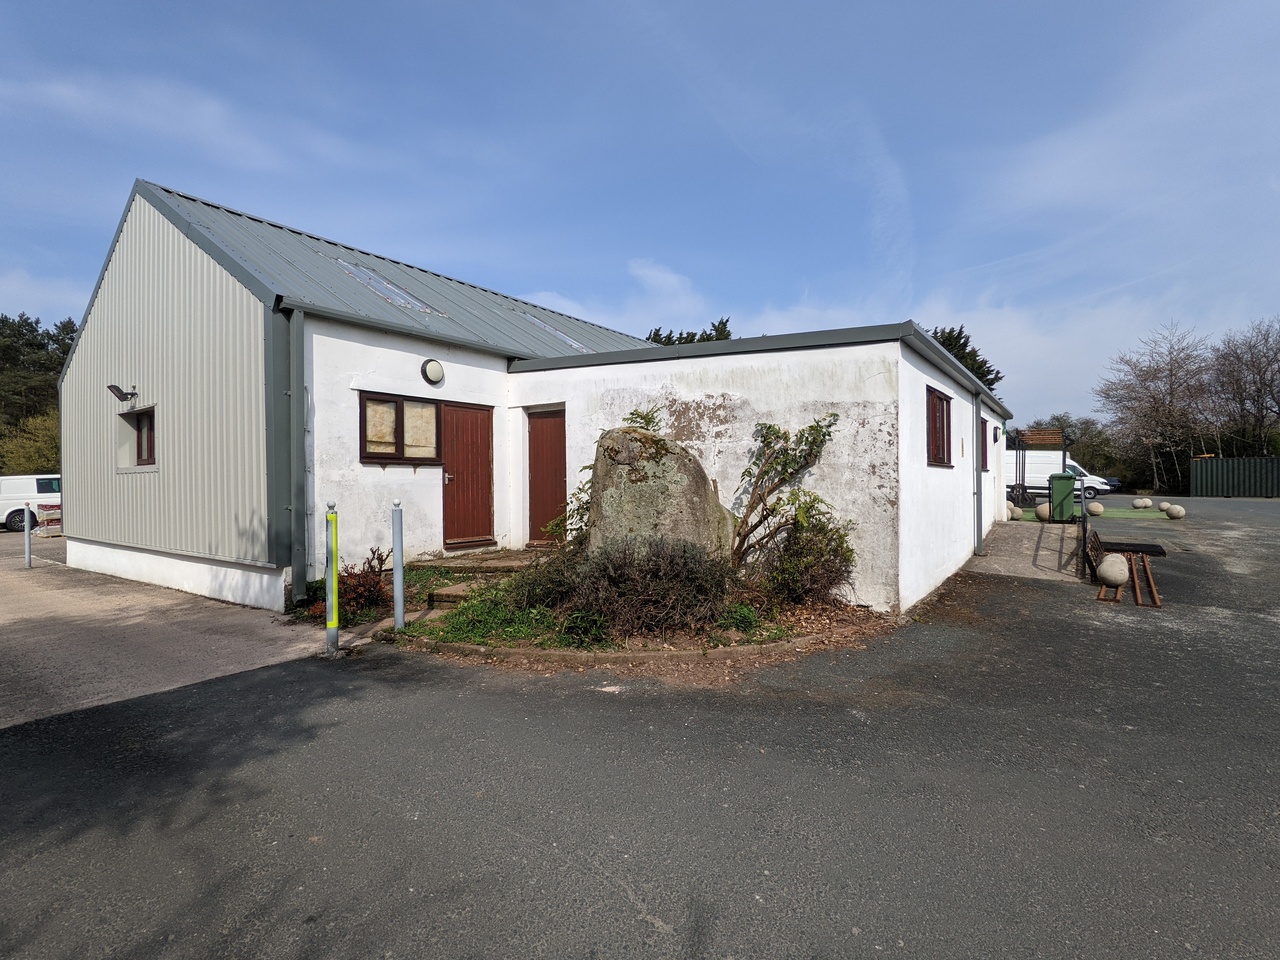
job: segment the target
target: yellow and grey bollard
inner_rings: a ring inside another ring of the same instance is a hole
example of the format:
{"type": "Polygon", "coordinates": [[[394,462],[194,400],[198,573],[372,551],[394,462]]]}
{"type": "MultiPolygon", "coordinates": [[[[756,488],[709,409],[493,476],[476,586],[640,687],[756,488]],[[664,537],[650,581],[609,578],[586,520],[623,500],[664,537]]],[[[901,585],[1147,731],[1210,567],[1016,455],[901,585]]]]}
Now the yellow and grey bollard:
{"type": "Polygon", "coordinates": [[[401,501],[397,498],[393,501],[392,522],[394,627],[398,630],[403,629],[405,624],[404,570],[403,549],[402,516],[401,501]]]}
{"type": "Polygon", "coordinates": [[[32,566],[32,560],[31,537],[32,533],[31,524],[32,515],[29,502],[24,502],[24,547],[25,567],[29,570],[32,566]]]}
{"type": "Polygon", "coordinates": [[[328,501],[326,517],[326,584],[325,588],[326,604],[326,636],[327,652],[330,657],[337,657],[339,649],[338,565],[338,521],[335,501],[328,501]]]}

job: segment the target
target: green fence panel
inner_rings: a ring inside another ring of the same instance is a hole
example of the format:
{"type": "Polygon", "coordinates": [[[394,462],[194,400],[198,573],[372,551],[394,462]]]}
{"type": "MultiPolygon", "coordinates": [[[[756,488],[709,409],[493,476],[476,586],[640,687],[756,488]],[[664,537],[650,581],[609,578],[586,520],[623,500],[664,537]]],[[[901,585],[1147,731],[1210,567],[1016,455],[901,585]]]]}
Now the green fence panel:
{"type": "Polygon", "coordinates": [[[1280,496],[1280,457],[1218,458],[1196,459],[1191,461],[1191,497],[1260,497],[1264,498],[1280,496]]]}

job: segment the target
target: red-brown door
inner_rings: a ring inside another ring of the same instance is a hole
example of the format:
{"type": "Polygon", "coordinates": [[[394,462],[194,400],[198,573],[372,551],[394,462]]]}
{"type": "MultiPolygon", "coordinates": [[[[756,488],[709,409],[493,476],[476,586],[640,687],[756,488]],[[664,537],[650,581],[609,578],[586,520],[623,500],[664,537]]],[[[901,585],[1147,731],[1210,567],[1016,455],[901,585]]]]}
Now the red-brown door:
{"type": "Polygon", "coordinates": [[[455,548],[494,542],[493,525],[492,408],[442,403],[440,431],[444,479],[443,496],[443,519],[445,548],[455,548]]]}
{"type": "Polygon", "coordinates": [[[565,414],[561,411],[529,412],[529,539],[531,544],[545,544],[555,541],[546,528],[553,521],[563,515],[567,498],[566,465],[565,414]]]}

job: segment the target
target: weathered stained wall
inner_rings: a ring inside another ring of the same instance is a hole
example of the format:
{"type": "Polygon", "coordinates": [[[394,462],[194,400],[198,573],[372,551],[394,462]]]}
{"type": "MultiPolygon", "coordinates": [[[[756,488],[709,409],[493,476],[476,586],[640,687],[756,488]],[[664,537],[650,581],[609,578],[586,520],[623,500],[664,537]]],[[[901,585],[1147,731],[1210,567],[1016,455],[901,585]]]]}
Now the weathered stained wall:
{"type": "MultiPolygon", "coordinates": [[[[566,411],[568,473],[570,488],[582,477],[577,468],[593,461],[596,440],[603,430],[619,425],[629,411],[659,403],[667,413],[667,433],[695,453],[718,486],[721,503],[734,510],[741,475],[755,445],[752,435],[756,422],[773,422],[793,431],[832,411],[841,415],[835,435],[805,485],[830,501],[839,516],[858,523],[852,538],[858,557],[852,600],[881,609],[895,609],[898,602],[898,539],[897,342],[845,347],[673,359],[664,361],[517,373],[511,376],[511,409],[563,403],[566,411]]],[[[514,518],[527,516],[526,498],[515,478],[508,492],[514,518]]]]}
{"type": "Polygon", "coordinates": [[[524,475],[526,463],[511,460],[508,424],[506,360],[480,353],[308,316],[304,324],[307,377],[307,432],[309,551],[310,579],[322,576],[324,534],[326,501],[335,500],[339,516],[339,551],[343,562],[359,563],[374,546],[390,551],[392,503],[402,500],[406,557],[433,555],[444,549],[442,467],[437,465],[361,464],[359,452],[359,390],[426,399],[494,406],[495,535],[500,547],[516,545],[510,536],[509,498],[501,495],[509,488],[508,474],[524,475]],[[421,363],[430,357],[442,362],[446,374],[441,384],[429,385],[420,374],[421,363]]]}
{"type": "MultiPolygon", "coordinates": [[[[133,199],[62,383],[64,530],[68,538],[252,565],[268,564],[264,405],[264,305],[140,197],[133,199]],[[156,445],[154,466],[138,466],[120,414],[154,406],[156,445]],[[139,392],[135,401],[118,402],[105,389],[111,383],[139,392]]],[[[120,567],[108,571],[129,577],[128,554],[122,554],[120,567]]]]}

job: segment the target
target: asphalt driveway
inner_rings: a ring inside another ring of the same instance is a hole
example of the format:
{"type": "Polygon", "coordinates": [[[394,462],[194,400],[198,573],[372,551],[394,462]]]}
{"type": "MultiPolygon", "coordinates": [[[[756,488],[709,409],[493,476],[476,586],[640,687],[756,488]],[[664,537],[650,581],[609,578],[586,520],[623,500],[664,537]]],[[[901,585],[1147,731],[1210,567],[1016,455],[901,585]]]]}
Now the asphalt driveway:
{"type": "Polygon", "coordinates": [[[294,625],[283,617],[162,588],[65,567],[65,541],[33,537],[33,568],[24,568],[23,535],[5,531],[0,532],[0,619],[0,727],[96,705],[123,700],[310,655],[323,649],[323,632],[294,625]]]}
{"type": "Polygon", "coordinates": [[[1280,725],[1280,612],[1273,579],[1280,504],[1233,504],[1193,509],[1186,524],[1150,528],[1172,548],[1158,567],[1164,610],[1098,603],[1087,585],[964,573],[908,626],[866,650],[820,654],[772,668],[730,691],[682,690],[594,671],[529,676],[377,648],[348,660],[291,662],[0,730],[0,954],[15,957],[1115,957],[1275,957],[1280,951],[1280,802],[1276,790],[1280,725]]]}

